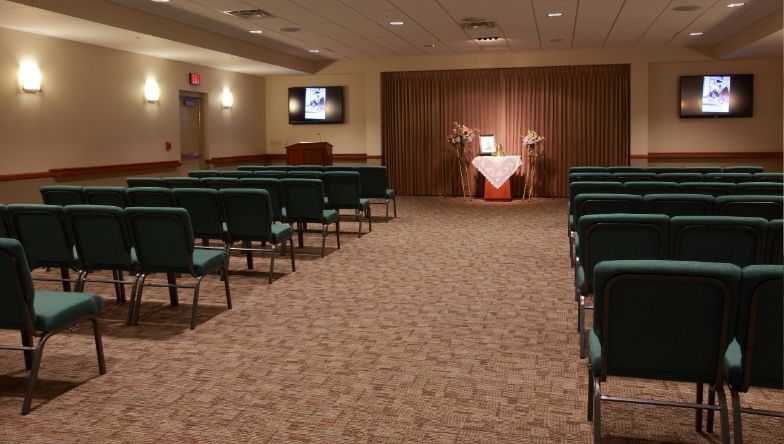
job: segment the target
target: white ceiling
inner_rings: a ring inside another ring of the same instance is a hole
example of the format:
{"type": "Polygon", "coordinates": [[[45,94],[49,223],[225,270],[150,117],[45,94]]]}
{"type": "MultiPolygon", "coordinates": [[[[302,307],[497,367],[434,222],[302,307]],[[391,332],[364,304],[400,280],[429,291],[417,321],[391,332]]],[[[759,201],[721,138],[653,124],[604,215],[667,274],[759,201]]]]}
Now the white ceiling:
{"type": "MultiPolygon", "coordinates": [[[[309,63],[327,63],[334,60],[423,55],[632,47],[712,46],[720,43],[771,14],[781,14],[782,0],[746,0],[744,7],[728,8],[727,3],[740,0],[300,0],[171,0],[167,3],[136,0],[0,0],[0,26],[235,71],[261,75],[303,72],[302,63],[265,63],[264,56],[245,53],[246,57],[199,43],[197,35],[202,34],[218,35],[240,44],[309,63]],[[190,28],[193,41],[167,39],[163,31],[150,31],[152,19],[173,21],[190,28]],[[236,18],[223,11],[262,9],[272,16],[249,20],[236,18]],[[461,25],[465,22],[493,22],[493,27],[472,29],[461,25]],[[146,27],[131,23],[149,17],[146,27]],[[562,17],[547,17],[550,12],[562,12],[562,17]],[[112,14],[112,19],[103,20],[102,11],[112,14]],[[116,17],[132,17],[127,25],[116,17]],[[403,21],[403,26],[391,26],[390,21],[403,21]],[[481,37],[499,37],[490,41],[476,40],[481,37]],[[298,32],[284,32],[284,28],[299,28],[298,32]],[[703,32],[702,36],[688,36],[692,32],[703,32]],[[250,34],[250,30],[261,30],[262,34],[250,34]]],[[[762,37],[747,53],[735,51],[731,57],[781,56],[783,40],[779,37],[762,37]]]]}

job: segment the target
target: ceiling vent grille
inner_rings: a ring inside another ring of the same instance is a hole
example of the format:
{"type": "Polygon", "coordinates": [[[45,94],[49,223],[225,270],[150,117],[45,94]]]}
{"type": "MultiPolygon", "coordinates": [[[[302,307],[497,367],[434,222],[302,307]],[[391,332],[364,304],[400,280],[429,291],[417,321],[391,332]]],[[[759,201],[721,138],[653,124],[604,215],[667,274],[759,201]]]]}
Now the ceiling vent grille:
{"type": "Polygon", "coordinates": [[[496,23],[491,21],[465,21],[460,24],[461,28],[468,30],[491,29],[496,28],[496,23]]]}
{"type": "Polygon", "coordinates": [[[263,10],[259,9],[251,9],[248,10],[223,11],[224,13],[240,19],[248,20],[252,20],[270,18],[274,17],[273,15],[263,10]]]}
{"type": "Polygon", "coordinates": [[[495,36],[485,36],[483,37],[479,37],[475,39],[478,41],[494,41],[499,39],[501,37],[495,36]]]}

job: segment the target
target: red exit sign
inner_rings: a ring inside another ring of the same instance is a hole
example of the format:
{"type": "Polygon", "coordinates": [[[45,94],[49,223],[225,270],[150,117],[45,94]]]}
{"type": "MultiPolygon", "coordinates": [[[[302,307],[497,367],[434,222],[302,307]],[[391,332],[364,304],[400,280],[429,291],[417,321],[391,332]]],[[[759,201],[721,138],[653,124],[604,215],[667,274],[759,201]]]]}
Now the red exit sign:
{"type": "Polygon", "coordinates": [[[200,85],[201,78],[199,73],[189,73],[189,84],[192,85],[200,85]]]}

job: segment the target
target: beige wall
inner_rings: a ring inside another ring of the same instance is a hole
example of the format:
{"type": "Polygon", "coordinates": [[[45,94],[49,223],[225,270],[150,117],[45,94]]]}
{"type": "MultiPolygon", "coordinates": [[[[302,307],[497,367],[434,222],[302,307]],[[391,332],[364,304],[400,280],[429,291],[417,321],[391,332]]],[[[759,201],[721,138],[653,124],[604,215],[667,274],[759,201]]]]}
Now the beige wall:
{"type": "Polygon", "coordinates": [[[356,141],[364,139],[367,155],[381,155],[380,72],[398,71],[596,64],[631,64],[631,155],[644,155],[651,151],[698,151],[703,144],[661,144],[662,140],[676,133],[684,142],[701,141],[709,122],[690,124],[677,118],[677,77],[680,73],[735,72],[739,69],[756,74],[755,95],[755,117],[751,119],[723,119],[733,122],[712,138],[722,140],[721,144],[711,144],[711,151],[782,151],[782,102],[782,87],[781,58],[734,61],[714,61],[702,52],[685,48],[646,48],[568,51],[532,52],[527,53],[387,58],[336,62],[313,76],[285,76],[268,78],[267,115],[267,152],[281,152],[280,141],[309,140],[318,127],[311,125],[290,126],[286,121],[285,88],[296,85],[317,85],[327,79],[349,87],[353,101],[348,104],[348,113],[354,116],[357,95],[365,96],[359,105],[365,114],[364,123],[352,120],[351,125],[330,125],[328,141],[333,142],[335,152],[355,152],[356,141]],[[763,131],[743,131],[732,139],[720,136],[735,127],[745,129],[765,127],[763,131]],[[769,93],[762,97],[761,90],[769,93]],[[661,85],[668,82],[667,89],[661,85]]]}
{"type": "Polygon", "coordinates": [[[198,66],[0,28],[0,96],[3,117],[0,121],[0,148],[4,154],[0,174],[48,171],[48,169],[176,160],[180,158],[179,140],[178,95],[180,89],[207,93],[205,139],[208,158],[262,153],[265,142],[265,82],[263,78],[198,66]],[[20,62],[34,60],[41,68],[43,94],[22,93],[16,79],[20,62]],[[146,103],[143,98],[144,83],[148,76],[156,78],[161,90],[160,103],[146,103]],[[233,109],[222,109],[219,96],[225,87],[231,89],[235,97],[233,109]],[[187,74],[191,70],[202,74],[202,85],[195,87],[187,85],[187,74]],[[170,152],[165,151],[165,141],[171,141],[173,146],[170,152]]]}

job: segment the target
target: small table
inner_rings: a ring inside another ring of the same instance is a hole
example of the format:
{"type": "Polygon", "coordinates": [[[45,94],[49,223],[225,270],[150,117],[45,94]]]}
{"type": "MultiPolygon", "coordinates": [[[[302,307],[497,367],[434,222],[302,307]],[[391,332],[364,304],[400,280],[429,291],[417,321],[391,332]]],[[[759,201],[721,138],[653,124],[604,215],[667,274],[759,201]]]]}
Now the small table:
{"type": "Polygon", "coordinates": [[[506,201],[512,200],[509,179],[517,170],[522,164],[522,160],[520,156],[477,156],[472,161],[472,165],[485,177],[484,196],[484,200],[489,201],[495,200],[506,201]]]}

